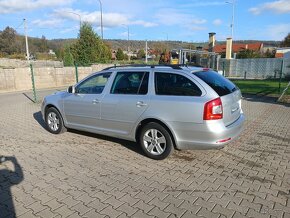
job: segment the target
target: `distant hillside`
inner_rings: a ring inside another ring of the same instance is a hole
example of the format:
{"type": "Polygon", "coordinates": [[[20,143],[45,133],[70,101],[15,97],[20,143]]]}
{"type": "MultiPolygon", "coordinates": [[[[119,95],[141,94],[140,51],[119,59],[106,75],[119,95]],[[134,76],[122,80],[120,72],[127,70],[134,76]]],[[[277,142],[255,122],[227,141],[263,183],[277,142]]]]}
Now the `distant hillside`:
{"type": "MultiPolygon", "coordinates": [[[[145,49],[146,40],[131,40],[130,39],[128,43],[128,40],[114,39],[104,39],[105,43],[109,45],[111,49],[116,50],[120,48],[123,50],[127,50],[129,45],[130,50],[133,51],[137,51],[141,49],[145,49]]],[[[148,47],[152,49],[168,49],[189,48],[194,48],[197,46],[203,46],[207,44],[203,43],[191,43],[187,42],[177,41],[148,41],[148,47]]],[[[54,39],[52,40],[48,40],[48,44],[51,49],[55,50],[62,47],[66,45],[72,44],[76,39],[54,39]]]]}
{"type": "MultiPolygon", "coordinates": [[[[168,50],[183,48],[188,48],[194,49],[198,46],[205,47],[207,47],[207,42],[194,43],[178,41],[148,41],[148,47],[151,49],[157,50],[170,49],[168,50]]],[[[112,48],[110,49],[117,50],[119,47],[123,50],[127,50],[129,45],[130,50],[133,51],[137,51],[141,49],[145,49],[146,40],[131,40],[127,41],[129,40],[113,39],[105,40],[107,39],[103,40],[112,48]]],[[[71,44],[77,39],[54,39],[52,40],[48,40],[48,45],[50,49],[56,50],[62,47],[67,44],[71,44]]],[[[271,47],[277,47],[279,46],[281,42],[279,41],[270,41],[248,40],[237,40],[239,41],[234,41],[234,43],[249,43],[263,42],[264,46],[271,47]]],[[[218,41],[215,43],[220,44],[224,44],[227,42],[223,41],[218,41]]]]}
{"type": "MultiPolygon", "coordinates": [[[[33,37],[29,37],[28,41],[29,43],[29,50],[32,55],[38,59],[55,58],[55,56],[49,56],[47,51],[52,50],[56,53],[59,58],[65,46],[73,44],[77,40],[76,38],[66,39],[55,39],[49,40],[42,36],[41,38],[33,37]]],[[[0,31],[0,57],[20,58],[25,59],[25,41],[24,36],[18,33],[14,29],[10,27],[6,27],[3,31],[0,31]]],[[[155,51],[156,54],[163,52],[165,50],[169,50],[182,48],[189,49],[196,49],[197,46],[205,47],[209,46],[207,42],[193,43],[189,42],[177,41],[148,41],[148,48],[155,51]]],[[[131,51],[135,52],[141,49],[145,49],[146,41],[142,40],[130,40],[130,41],[118,39],[104,39],[105,43],[108,44],[111,49],[116,50],[121,49],[124,51],[129,48],[131,51]]],[[[246,43],[263,42],[265,47],[277,47],[282,43],[279,41],[269,41],[247,40],[237,41],[233,42],[242,43],[246,43]]],[[[217,44],[225,44],[225,41],[217,41],[217,44]]]]}

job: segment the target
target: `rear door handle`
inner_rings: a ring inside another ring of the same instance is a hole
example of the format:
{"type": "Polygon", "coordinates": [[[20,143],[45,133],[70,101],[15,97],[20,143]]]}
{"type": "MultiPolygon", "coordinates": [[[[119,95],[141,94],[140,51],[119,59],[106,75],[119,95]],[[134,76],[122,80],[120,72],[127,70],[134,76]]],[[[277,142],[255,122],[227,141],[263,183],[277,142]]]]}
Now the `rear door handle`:
{"type": "Polygon", "coordinates": [[[101,102],[97,99],[95,99],[91,102],[94,104],[97,104],[101,102]]]}
{"type": "Polygon", "coordinates": [[[138,101],[136,104],[137,107],[141,107],[146,106],[148,105],[142,101],[138,101]]]}

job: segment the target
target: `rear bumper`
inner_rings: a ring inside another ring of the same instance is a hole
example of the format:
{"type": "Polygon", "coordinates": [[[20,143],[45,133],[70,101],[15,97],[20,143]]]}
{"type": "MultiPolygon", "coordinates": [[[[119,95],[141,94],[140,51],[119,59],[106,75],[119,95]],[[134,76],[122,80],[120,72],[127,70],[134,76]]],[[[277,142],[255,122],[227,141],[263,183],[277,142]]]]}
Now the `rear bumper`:
{"type": "Polygon", "coordinates": [[[245,118],[243,112],[238,119],[233,123],[228,126],[224,126],[223,122],[218,120],[219,121],[207,121],[202,124],[189,124],[173,123],[172,127],[175,133],[175,137],[176,145],[177,149],[185,150],[192,149],[216,149],[224,147],[228,143],[234,141],[239,136],[243,129],[243,125],[245,118]]]}

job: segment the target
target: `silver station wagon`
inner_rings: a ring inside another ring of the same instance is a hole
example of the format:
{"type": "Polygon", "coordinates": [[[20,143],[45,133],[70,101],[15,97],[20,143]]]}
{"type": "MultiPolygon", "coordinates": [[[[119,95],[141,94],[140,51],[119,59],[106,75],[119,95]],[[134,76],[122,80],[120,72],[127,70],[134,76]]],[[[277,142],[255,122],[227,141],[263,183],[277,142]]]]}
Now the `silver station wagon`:
{"type": "Polygon", "coordinates": [[[64,132],[67,128],[96,133],[137,142],[148,157],[155,159],[163,159],[170,155],[173,149],[203,149],[220,148],[240,135],[245,118],[241,106],[241,92],[234,84],[224,77],[211,69],[174,65],[168,65],[136,66],[132,65],[107,68],[99,72],[92,74],[75,85],[69,87],[67,91],[58,92],[52,95],[46,96],[43,101],[41,110],[44,119],[50,132],[56,134],[64,132]]]}

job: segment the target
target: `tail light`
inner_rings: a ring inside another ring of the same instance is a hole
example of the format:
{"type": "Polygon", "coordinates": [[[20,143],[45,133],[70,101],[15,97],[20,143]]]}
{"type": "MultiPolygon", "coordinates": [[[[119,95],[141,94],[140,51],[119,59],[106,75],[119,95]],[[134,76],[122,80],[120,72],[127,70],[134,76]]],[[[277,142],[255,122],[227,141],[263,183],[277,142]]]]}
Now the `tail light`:
{"type": "Polygon", "coordinates": [[[223,117],[223,110],[222,103],[220,98],[216,98],[218,99],[215,99],[206,103],[204,107],[204,114],[203,119],[206,120],[213,120],[222,119],[223,117]]]}

